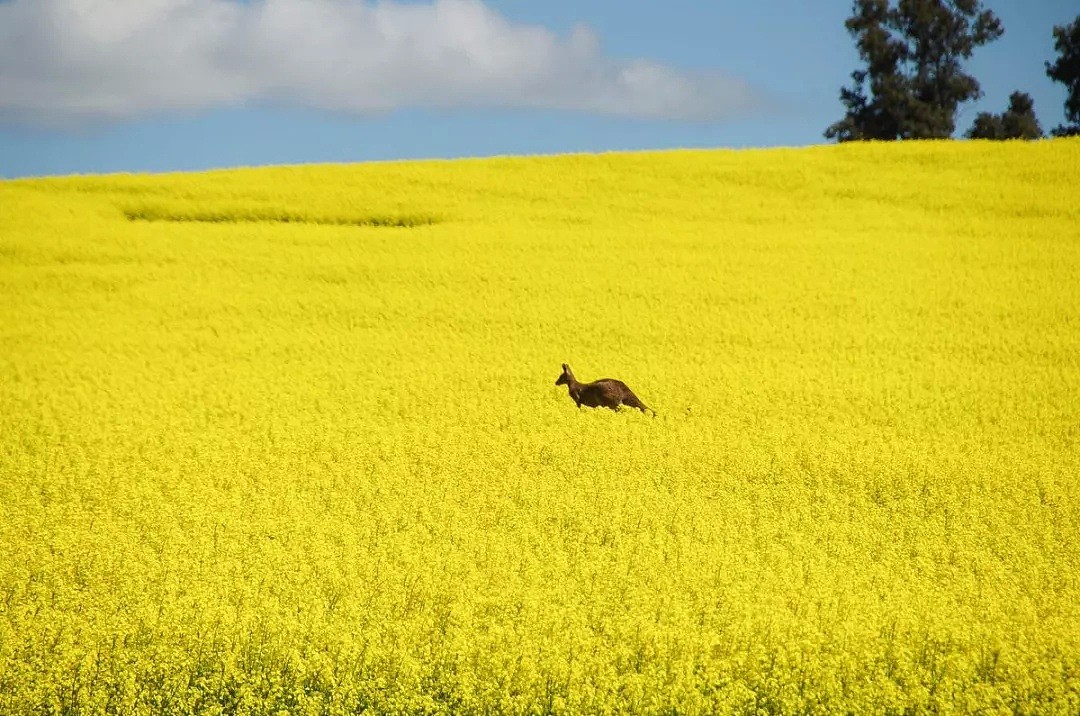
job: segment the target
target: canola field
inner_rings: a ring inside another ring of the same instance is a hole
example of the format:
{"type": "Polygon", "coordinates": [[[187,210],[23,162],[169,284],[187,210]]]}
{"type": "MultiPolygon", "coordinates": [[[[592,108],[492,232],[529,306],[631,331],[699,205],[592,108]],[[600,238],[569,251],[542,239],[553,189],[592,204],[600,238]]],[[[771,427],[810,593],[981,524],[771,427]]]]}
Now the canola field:
{"type": "Polygon", "coordinates": [[[0,182],[0,714],[1078,714],[1080,701],[1080,140],[1027,143],[932,142],[735,151],[688,151],[245,169],[186,174],[90,176],[0,182]],[[582,380],[623,379],[658,415],[577,408],[556,380],[565,361],[582,380]]]}

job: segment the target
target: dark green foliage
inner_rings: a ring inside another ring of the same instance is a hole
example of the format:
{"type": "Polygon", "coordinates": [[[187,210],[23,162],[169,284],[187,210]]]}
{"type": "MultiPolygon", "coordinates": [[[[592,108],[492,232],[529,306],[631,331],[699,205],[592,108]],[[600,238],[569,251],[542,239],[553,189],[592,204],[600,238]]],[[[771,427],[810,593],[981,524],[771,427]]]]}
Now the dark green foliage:
{"type": "Polygon", "coordinates": [[[436,224],[442,220],[438,217],[425,214],[379,215],[316,215],[284,208],[249,206],[242,207],[226,206],[187,207],[179,210],[172,210],[150,205],[144,205],[123,210],[124,216],[130,221],[149,221],[215,223],[284,223],[335,226],[385,227],[409,228],[436,224]]]}
{"type": "Polygon", "coordinates": [[[1001,116],[987,112],[981,112],[976,117],[971,127],[965,134],[966,137],[972,139],[982,139],[1001,140],[1005,139],[1001,116]]]}
{"type": "Polygon", "coordinates": [[[966,132],[965,136],[974,139],[1004,140],[1009,139],[1038,139],[1044,135],[1034,111],[1034,102],[1031,96],[1026,93],[1017,91],[1010,94],[1009,105],[1005,113],[999,115],[986,112],[979,113],[970,129],[966,132]]]}
{"type": "Polygon", "coordinates": [[[852,73],[852,87],[841,89],[840,99],[847,109],[845,117],[828,128],[824,136],[842,141],[873,139],[949,138],[955,130],[955,114],[959,104],[978,98],[982,92],[976,78],[962,71],[961,61],[970,57],[975,48],[1001,37],[1003,29],[997,17],[977,0],[900,0],[894,9],[888,0],[855,0],[852,15],[844,25],[856,40],[859,53],[867,66],[852,73]]]}
{"type": "Polygon", "coordinates": [[[1054,27],[1055,48],[1059,56],[1053,64],[1046,62],[1046,74],[1054,81],[1063,83],[1067,89],[1068,95],[1065,102],[1065,113],[1068,124],[1060,125],[1052,131],[1055,136],[1067,136],[1080,135],[1080,15],[1069,25],[1054,27]]]}

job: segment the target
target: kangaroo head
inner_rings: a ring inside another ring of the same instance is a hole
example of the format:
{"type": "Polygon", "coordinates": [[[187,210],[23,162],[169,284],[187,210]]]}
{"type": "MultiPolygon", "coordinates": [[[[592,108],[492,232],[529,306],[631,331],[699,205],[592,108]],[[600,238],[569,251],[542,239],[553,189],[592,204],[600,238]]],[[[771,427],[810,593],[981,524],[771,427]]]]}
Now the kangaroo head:
{"type": "Polygon", "coordinates": [[[556,386],[560,385],[567,384],[573,379],[573,374],[570,369],[569,364],[562,364],[563,371],[557,380],[555,384],[556,386]]]}

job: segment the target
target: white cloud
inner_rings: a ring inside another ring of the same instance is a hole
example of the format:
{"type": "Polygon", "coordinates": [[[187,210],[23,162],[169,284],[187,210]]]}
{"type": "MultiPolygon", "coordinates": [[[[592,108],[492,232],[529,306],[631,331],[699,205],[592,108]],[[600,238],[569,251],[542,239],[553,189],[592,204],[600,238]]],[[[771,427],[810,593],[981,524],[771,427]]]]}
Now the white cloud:
{"type": "Polygon", "coordinates": [[[0,118],[25,124],[61,124],[129,118],[157,112],[204,109],[255,102],[276,102],[364,115],[404,107],[486,107],[555,109],[644,118],[716,120],[744,114],[759,104],[756,94],[745,84],[722,73],[688,73],[644,59],[626,61],[605,57],[593,32],[581,25],[564,38],[540,26],[513,23],[477,0],[437,0],[429,4],[335,0],[81,0],[0,0],[0,118]]]}

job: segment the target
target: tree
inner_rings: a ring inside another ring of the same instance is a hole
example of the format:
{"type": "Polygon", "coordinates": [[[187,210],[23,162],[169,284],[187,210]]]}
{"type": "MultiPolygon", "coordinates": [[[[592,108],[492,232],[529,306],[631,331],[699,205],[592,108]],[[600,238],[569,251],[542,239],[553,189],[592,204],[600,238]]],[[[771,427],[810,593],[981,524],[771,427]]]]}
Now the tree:
{"type": "Polygon", "coordinates": [[[967,138],[999,140],[1014,139],[1038,139],[1044,135],[1034,111],[1034,102],[1031,96],[1026,93],[1017,91],[1011,94],[1006,112],[1000,115],[983,112],[978,114],[972,126],[965,135],[967,138]]]}
{"type": "Polygon", "coordinates": [[[876,139],[950,138],[955,130],[955,114],[959,104],[981,97],[980,85],[974,77],[962,71],[962,60],[969,59],[975,48],[999,38],[1004,32],[999,19],[978,0],[900,0],[894,9],[887,0],[854,0],[853,13],[844,25],[856,41],[858,51],[867,66],[852,73],[853,85],[840,91],[840,99],[847,109],[845,117],[827,128],[824,136],[842,141],[876,139]]]}
{"type": "Polygon", "coordinates": [[[1053,30],[1055,41],[1055,48],[1059,56],[1054,64],[1046,63],[1046,74],[1054,81],[1063,83],[1067,87],[1068,95],[1065,102],[1065,116],[1072,125],[1061,125],[1053,130],[1053,134],[1060,136],[1080,135],[1080,15],[1071,24],[1063,26],[1055,26],[1053,30]]]}

